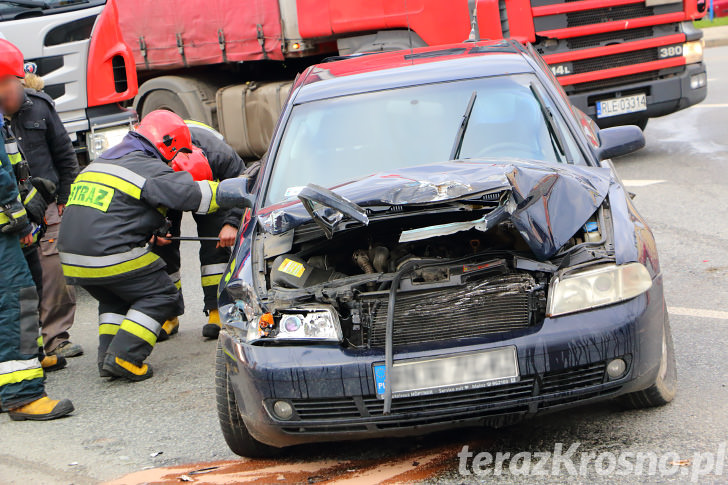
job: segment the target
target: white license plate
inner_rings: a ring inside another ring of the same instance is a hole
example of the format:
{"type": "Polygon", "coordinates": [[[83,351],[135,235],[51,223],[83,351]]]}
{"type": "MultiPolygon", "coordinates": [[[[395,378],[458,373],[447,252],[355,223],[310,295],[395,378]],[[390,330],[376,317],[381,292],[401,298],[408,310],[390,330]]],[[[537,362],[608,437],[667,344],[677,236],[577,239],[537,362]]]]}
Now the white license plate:
{"type": "MultiPolygon", "coordinates": [[[[519,381],[517,354],[515,345],[491,350],[460,354],[444,357],[395,361],[391,371],[392,391],[393,397],[408,397],[458,391],[512,383],[519,381]]],[[[382,399],[386,391],[385,364],[377,363],[373,367],[377,396],[382,399]]]]}
{"type": "Polygon", "coordinates": [[[596,105],[597,113],[597,118],[602,118],[647,110],[646,101],[646,96],[643,92],[639,94],[611,99],[607,100],[597,101],[596,105]]]}

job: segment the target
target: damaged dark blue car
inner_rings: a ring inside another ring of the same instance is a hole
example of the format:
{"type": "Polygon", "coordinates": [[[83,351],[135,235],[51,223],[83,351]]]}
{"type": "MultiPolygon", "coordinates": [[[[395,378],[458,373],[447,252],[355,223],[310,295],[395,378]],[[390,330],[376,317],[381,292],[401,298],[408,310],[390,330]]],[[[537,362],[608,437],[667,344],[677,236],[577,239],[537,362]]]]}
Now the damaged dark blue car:
{"type": "Polygon", "coordinates": [[[537,413],[614,398],[628,407],[659,406],[672,400],[676,391],[676,369],[655,239],[616,175],[610,159],[643,147],[642,131],[631,125],[600,130],[573,106],[532,47],[506,40],[360,56],[312,66],[297,78],[257,180],[224,180],[217,191],[220,205],[249,207],[231,262],[220,286],[219,308],[223,323],[217,355],[218,410],[225,439],[235,454],[265,457],[286,446],[309,442],[418,434],[459,426],[502,426],[537,413]]]}

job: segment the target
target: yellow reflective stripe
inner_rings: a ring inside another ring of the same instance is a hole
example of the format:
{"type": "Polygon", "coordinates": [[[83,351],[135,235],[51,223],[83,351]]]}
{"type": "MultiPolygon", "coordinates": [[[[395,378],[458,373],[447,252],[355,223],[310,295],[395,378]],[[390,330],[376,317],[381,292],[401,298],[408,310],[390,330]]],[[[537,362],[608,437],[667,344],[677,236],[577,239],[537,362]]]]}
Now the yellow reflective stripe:
{"type": "Polygon", "coordinates": [[[31,380],[39,378],[43,378],[44,374],[42,368],[38,367],[33,369],[21,370],[5,374],[0,375],[0,386],[21,382],[27,380],[31,380]]]}
{"type": "Polygon", "coordinates": [[[152,346],[154,346],[158,336],[145,327],[125,318],[120,327],[120,329],[125,331],[140,338],[148,343],[152,346]]]}
{"type": "Polygon", "coordinates": [[[43,347],[44,345],[44,343],[42,335],[37,338],[37,346],[39,347],[43,347]]]}
{"type": "Polygon", "coordinates": [[[140,199],[141,195],[141,189],[137,186],[119,177],[113,175],[88,171],[84,171],[76,178],[75,182],[83,181],[100,183],[111,187],[136,199],[140,199]]]}
{"type": "Polygon", "coordinates": [[[6,224],[10,222],[9,218],[3,213],[0,213],[0,225],[2,225],[6,224]]]}
{"type": "Polygon", "coordinates": [[[216,194],[219,183],[220,182],[214,181],[209,181],[210,187],[211,185],[212,195],[212,199],[211,199],[209,212],[214,212],[218,210],[219,206],[216,201],[216,194]]]}
{"type": "Polygon", "coordinates": [[[20,153],[8,153],[8,157],[12,165],[15,165],[23,161],[22,156],[20,153]]]}
{"type": "Polygon", "coordinates": [[[121,275],[149,265],[160,259],[156,254],[150,252],[128,261],[103,267],[89,267],[75,266],[63,263],[62,262],[63,274],[68,277],[91,278],[100,278],[121,275]]]}
{"type": "Polygon", "coordinates": [[[119,329],[119,325],[115,324],[100,324],[99,327],[99,335],[116,335],[119,329]]]}
{"type": "Polygon", "coordinates": [[[175,287],[179,290],[181,290],[182,284],[180,280],[177,280],[174,284],[175,287]]]}
{"type": "Polygon", "coordinates": [[[202,286],[215,286],[219,284],[222,278],[222,274],[219,274],[215,275],[205,276],[201,277],[202,286]]]}
{"type": "Polygon", "coordinates": [[[38,192],[36,188],[34,187],[33,187],[26,197],[23,203],[27,205],[37,194],[38,192]]]}

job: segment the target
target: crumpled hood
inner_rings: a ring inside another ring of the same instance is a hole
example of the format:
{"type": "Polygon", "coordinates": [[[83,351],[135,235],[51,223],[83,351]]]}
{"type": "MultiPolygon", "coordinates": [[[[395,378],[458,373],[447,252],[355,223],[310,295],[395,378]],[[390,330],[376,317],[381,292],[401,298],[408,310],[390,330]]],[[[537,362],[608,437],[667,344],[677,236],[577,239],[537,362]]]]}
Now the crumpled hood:
{"type": "MultiPolygon", "coordinates": [[[[460,199],[495,190],[508,190],[512,193],[508,209],[509,217],[538,259],[548,259],[565,244],[600,206],[608,194],[612,176],[609,168],[551,164],[528,161],[480,161],[471,160],[453,161],[400,169],[391,173],[379,173],[332,188],[337,194],[362,207],[381,205],[424,205],[460,199]]],[[[259,214],[259,220],[266,232],[276,234],[285,232],[310,221],[311,217],[299,201],[290,201],[263,209],[259,214]]]]}

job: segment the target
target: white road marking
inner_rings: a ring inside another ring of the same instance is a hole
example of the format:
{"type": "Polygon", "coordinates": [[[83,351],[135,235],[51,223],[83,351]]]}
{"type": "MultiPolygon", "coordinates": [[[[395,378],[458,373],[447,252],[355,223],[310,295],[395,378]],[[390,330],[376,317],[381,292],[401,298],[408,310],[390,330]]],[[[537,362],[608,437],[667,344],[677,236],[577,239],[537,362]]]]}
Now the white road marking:
{"type": "Polygon", "coordinates": [[[728,103],[717,103],[709,104],[704,103],[700,104],[694,105],[694,107],[701,108],[728,108],[728,103]]]}
{"type": "Polygon", "coordinates": [[[715,310],[703,309],[680,307],[668,307],[668,312],[675,315],[688,316],[704,318],[710,318],[717,319],[728,320],[728,312],[715,310]]]}
{"type": "Polygon", "coordinates": [[[623,180],[624,186],[635,187],[642,187],[665,182],[665,180],[638,179],[633,180],[623,180]]]}

